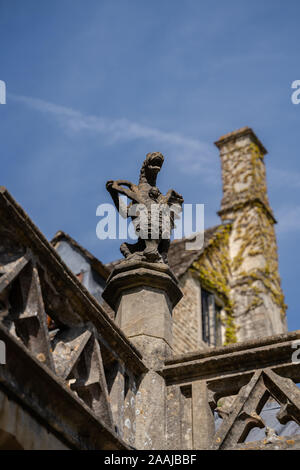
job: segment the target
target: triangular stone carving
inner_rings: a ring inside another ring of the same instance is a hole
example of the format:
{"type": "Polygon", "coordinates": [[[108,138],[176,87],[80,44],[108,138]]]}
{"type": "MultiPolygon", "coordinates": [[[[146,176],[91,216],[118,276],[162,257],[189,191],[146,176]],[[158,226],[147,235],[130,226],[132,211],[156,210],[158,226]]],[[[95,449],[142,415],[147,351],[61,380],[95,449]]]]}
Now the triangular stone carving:
{"type": "Polygon", "coordinates": [[[77,380],[71,385],[71,389],[77,392],[78,396],[94,411],[96,415],[100,418],[109,426],[113,425],[112,415],[103,364],[99,342],[93,333],[88,341],[81,354],[73,371],[74,377],[77,380]]]}
{"type": "Polygon", "coordinates": [[[230,413],[223,421],[220,427],[214,437],[212,447],[214,449],[226,449],[234,447],[236,444],[244,442],[253,427],[265,428],[267,426],[259,415],[262,409],[270,396],[271,396],[281,404],[281,409],[277,416],[279,422],[284,423],[293,420],[299,424],[300,418],[300,391],[292,381],[288,379],[284,379],[276,374],[271,369],[256,371],[248,384],[242,387],[234,402],[230,413]]]}
{"type": "Polygon", "coordinates": [[[28,249],[25,255],[11,261],[6,259],[6,263],[0,264],[1,275],[0,280],[0,293],[5,301],[7,309],[5,318],[3,319],[10,332],[19,338],[39,361],[45,364],[52,370],[54,370],[54,366],[50,346],[49,334],[46,321],[46,317],[38,271],[35,260],[28,249]]]}
{"type": "Polygon", "coordinates": [[[15,320],[15,326],[17,334],[28,348],[39,361],[47,365],[50,369],[54,370],[54,365],[51,352],[49,334],[47,325],[45,309],[37,267],[33,260],[23,270],[19,277],[23,303],[23,309],[15,320]]]}
{"type": "Polygon", "coordinates": [[[92,334],[85,325],[81,327],[74,327],[66,330],[58,331],[52,341],[53,356],[56,374],[64,379],[68,379],[79,358],[92,334]]]}
{"type": "Polygon", "coordinates": [[[30,258],[29,254],[27,253],[26,255],[21,257],[15,261],[8,263],[4,265],[0,264],[0,271],[1,275],[0,280],[0,293],[17,277],[28,262],[30,258]]]}

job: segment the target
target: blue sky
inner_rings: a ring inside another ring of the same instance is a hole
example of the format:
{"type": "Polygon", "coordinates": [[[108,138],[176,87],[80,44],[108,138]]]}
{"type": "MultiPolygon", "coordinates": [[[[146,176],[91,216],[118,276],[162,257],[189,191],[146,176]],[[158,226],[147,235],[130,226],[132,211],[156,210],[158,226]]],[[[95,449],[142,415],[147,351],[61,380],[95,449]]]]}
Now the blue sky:
{"type": "Polygon", "coordinates": [[[100,203],[111,202],[105,188],[105,180],[123,178],[135,181],[145,154],[150,151],[161,151],[167,158],[158,184],[164,192],[172,186],[185,197],[185,202],[205,204],[205,227],[218,223],[217,211],[221,201],[221,176],[218,152],[212,143],[221,135],[246,125],[253,128],[268,150],[266,161],[270,203],[279,222],[277,229],[281,274],[288,310],[289,329],[299,329],[298,282],[300,275],[300,256],[298,242],[300,227],[300,174],[299,151],[300,107],[291,103],[291,83],[300,78],[299,63],[300,30],[299,26],[300,4],[298,0],[277,1],[213,0],[42,0],[0,0],[0,38],[1,50],[0,77],[7,85],[7,104],[0,106],[1,175],[0,184],[5,185],[49,239],[60,229],[66,231],[103,261],[119,258],[119,241],[99,241],[96,237],[96,208],[100,203]]]}

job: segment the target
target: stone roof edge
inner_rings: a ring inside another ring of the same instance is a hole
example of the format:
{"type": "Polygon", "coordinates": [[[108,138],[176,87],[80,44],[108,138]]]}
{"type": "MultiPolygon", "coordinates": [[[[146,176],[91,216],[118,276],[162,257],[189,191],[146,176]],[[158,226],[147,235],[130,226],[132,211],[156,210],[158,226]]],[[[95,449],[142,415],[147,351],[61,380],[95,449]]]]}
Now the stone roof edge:
{"type": "Polygon", "coordinates": [[[27,236],[35,246],[38,251],[39,247],[49,259],[50,263],[54,263],[61,275],[65,277],[65,281],[72,290],[81,297],[81,300],[89,305],[90,309],[86,309],[84,314],[88,320],[95,324],[96,328],[101,326],[101,335],[106,339],[108,343],[112,342],[116,351],[124,361],[135,365],[139,371],[144,372],[148,369],[142,361],[142,355],[121,330],[109,317],[102,307],[92,295],[88,291],[66,265],[51,244],[35,225],[24,210],[14,199],[5,187],[0,186],[0,203],[2,201],[12,209],[20,224],[25,227],[27,236]]]}
{"type": "Polygon", "coordinates": [[[212,348],[210,350],[200,351],[175,356],[165,362],[166,366],[185,363],[197,360],[215,356],[219,356],[224,354],[228,355],[228,354],[240,351],[252,349],[285,342],[300,339],[300,330],[296,330],[291,332],[255,339],[229,345],[212,348]]]}
{"type": "Polygon", "coordinates": [[[4,326],[0,324],[0,339],[4,341],[6,345],[8,360],[5,366],[0,367],[0,382],[2,391],[40,421],[60,440],[72,448],[76,448],[80,450],[90,447],[91,442],[97,446],[113,445],[118,450],[130,449],[126,443],[98,417],[94,413],[58,376],[45,365],[38,361],[30,351],[24,345],[8,332],[4,326]],[[82,435],[82,424],[88,432],[86,436],[82,435]],[[69,420],[70,415],[78,419],[69,420]],[[66,406],[62,407],[61,402],[66,402],[66,406]],[[88,436],[94,436],[93,440],[88,436]]]}

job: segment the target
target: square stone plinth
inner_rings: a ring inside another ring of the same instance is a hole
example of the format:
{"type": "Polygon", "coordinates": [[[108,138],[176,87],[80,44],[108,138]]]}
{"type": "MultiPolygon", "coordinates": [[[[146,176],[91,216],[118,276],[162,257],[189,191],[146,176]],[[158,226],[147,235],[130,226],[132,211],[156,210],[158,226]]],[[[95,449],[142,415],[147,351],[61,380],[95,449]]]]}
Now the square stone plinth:
{"type": "Polygon", "coordinates": [[[167,295],[165,292],[156,288],[146,286],[144,287],[137,287],[122,294],[116,314],[116,323],[129,338],[144,335],[162,339],[172,348],[172,307],[167,295]]]}

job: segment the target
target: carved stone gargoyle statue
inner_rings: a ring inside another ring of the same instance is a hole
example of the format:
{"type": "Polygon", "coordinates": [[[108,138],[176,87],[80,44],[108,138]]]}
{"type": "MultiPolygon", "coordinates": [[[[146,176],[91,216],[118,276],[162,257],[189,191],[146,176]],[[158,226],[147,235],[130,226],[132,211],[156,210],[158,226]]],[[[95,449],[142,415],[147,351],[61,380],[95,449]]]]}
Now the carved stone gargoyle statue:
{"type": "Polygon", "coordinates": [[[139,184],[137,185],[125,180],[109,181],[106,183],[106,187],[111,196],[118,211],[125,217],[131,217],[138,237],[137,242],[133,244],[123,243],[120,248],[121,252],[127,260],[132,259],[142,261],[168,263],[167,255],[170,243],[171,232],[174,227],[174,220],[178,217],[183,201],[183,197],[171,188],[166,195],[162,195],[156,184],[157,176],[164,162],[164,157],[160,152],[147,153],[140,172],[139,184]],[[125,210],[120,205],[119,195],[123,195],[127,197],[131,200],[125,210]],[[163,217],[168,217],[169,230],[164,231],[163,217]],[[145,208],[146,218],[146,225],[144,219],[138,217],[141,211],[141,207],[145,208]],[[143,231],[141,225],[141,220],[144,221],[143,231]]]}

